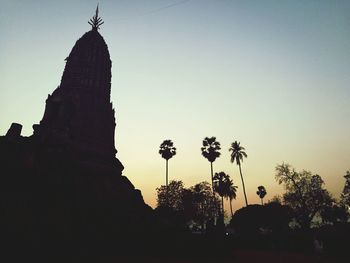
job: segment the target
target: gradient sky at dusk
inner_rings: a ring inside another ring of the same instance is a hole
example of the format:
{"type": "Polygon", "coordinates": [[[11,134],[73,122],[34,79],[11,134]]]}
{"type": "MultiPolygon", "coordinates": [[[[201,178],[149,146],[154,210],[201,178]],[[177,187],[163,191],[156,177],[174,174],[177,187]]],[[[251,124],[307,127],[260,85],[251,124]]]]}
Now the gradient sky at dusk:
{"type": "MultiPolygon", "coordinates": [[[[230,163],[228,149],[231,142],[238,139],[245,148],[249,158],[242,163],[249,203],[259,203],[256,193],[257,186],[264,185],[268,192],[266,199],[282,193],[283,188],[274,180],[275,166],[284,162],[290,163],[298,170],[305,169],[321,175],[332,194],[337,198],[344,184],[343,176],[350,165],[350,1],[278,0],[253,1],[205,0],[178,1],[174,0],[134,0],[100,1],[100,14],[105,22],[100,31],[109,47],[112,63],[112,101],[116,109],[116,140],[117,156],[125,166],[124,173],[142,193],[146,202],[154,207],[157,187],[165,183],[165,162],[158,153],[159,146],[164,139],[172,139],[179,152],[169,163],[170,179],[182,180],[187,187],[210,178],[210,164],[200,154],[201,140],[207,136],[216,136],[222,147],[222,155],[214,164],[215,171],[224,171],[230,175],[238,187],[237,200],[233,204],[235,208],[243,206],[243,194],[237,166],[230,163]]],[[[90,27],[87,22],[94,14],[96,1],[0,1],[0,135],[4,135],[12,122],[22,123],[24,135],[32,135],[32,124],[39,122],[43,115],[46,97],[59,85],[66,58],[75,43],[90,27]]]]}

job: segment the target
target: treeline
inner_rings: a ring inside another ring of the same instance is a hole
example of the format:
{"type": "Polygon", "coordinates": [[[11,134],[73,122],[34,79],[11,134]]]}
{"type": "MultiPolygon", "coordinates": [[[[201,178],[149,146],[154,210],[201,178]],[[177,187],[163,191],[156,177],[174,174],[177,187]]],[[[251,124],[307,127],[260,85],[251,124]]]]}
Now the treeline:
{"type": "Polygon", "coordinates": [[[350,209],[350,172],[345,172],[345,182],[340,199],[334,198],[324,186],[324,182],[320,175],[314,174],[307,170],[297,171],[290,165],[285,163],[276,166],[275,178],[278,183],[284,186],[285,192],[280,196],[276,196],[265,205],[263,199],[267,192],[264,186],[259,185],[256,193],[261,199],[261,206],[249,205],[246,193],[241,166],[243,159],[248,157],[244,149],[236,140],[230,146],[231,157],[230,161],[237,164],[240,172],[244,197],[246,206],[238,210],[233,215],[232,208],[232,201],[236,198],[237,188],[225,172],[214,173],[213,164],[220,155],[220,144],[215,137],[207,137],[203,140],[201,150],[202,154],[210,163],[211,185],[207,182],[202,182],[188,188],[184,187],[182,182],[173,180],[168,184],[168,161],[177,153],[172,140],[166,140],[161,144],[159,152],[166,161],[166,185],[157,188],[157,213],[165,218],[167,223],[178,227],[187,228],[204,233],[215,227],[224,229],[224,199],[230,200],[231,222],[225,227],[237,232],[241,230],[272,231],[278,229],[299,229],[306,231],[313,227],[330,226],[348,222],[350,209]]]}
{"type": "MultiPolygon", "coordinates": [[[[229,226],[233,227],[237,229],[246,228],[252,220],[259,221],[256,223],[251,223],[251,227],[255,229],[261,227],[268,231],[276,227],[280,229],[282,224],[284,228],[299,228],[304,230],[325,225],[333,225],[347,222],[349,218],[350,182],[350,172],[348,171],[344,177],[346,180],[340,200],[335,199],[324,187],[324,183],[322,179],[319,175],[313,175],[308,171],[297,172],[288,164],[281,164],[276,167],[276,180],[285,186],[286,192],[281,196],[276,196],[265,204],[259,205],[249,205],[238,210],[233,214],[231,204],[231,220],[229,226]],[[264,207],[268,207],[266,211],[258,210],[257,206],[264,207]],[[263,212],[264,216],[258,215],[263,212]]],[[[171,180],[167,188],[164,184],[157,189],[157,206],[156,211],[163,214],[168,213],[173,216],[174,221],[169,223],[177,224],[182,227],[200,231],[204,233],[207,227],[211,227],[216,223],[223,219],[224,214],[223,207],[223,198],[233,201],[230,195],[224,195],[226,189],[221,189],[220,183],[225,174],[216,173],[214,176],[214,193],[211,185],[207,182],[202,182],[188,188],[185,188],[182,181],[171,180]]],[[[258,196],[263,196],[267,192],[260,186],[257,192],[258,196]]],[[[236,194],[236,188],[233,192],[236,194]]]]}

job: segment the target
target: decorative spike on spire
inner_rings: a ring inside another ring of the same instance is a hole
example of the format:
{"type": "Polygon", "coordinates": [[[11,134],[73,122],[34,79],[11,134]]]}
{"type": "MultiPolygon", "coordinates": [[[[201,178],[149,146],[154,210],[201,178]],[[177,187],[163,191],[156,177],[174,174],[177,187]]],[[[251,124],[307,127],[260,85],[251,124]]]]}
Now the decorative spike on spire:
{"type": "Polygon", "coordinates": [[[87,22],[92,26],[92,30],[98,30],[100,27],[104,22],[103,20],[102,22],[102,18],[98,16],[99,10],[99,5],[97,5],[96,11],[95,15],[87,22]]]}

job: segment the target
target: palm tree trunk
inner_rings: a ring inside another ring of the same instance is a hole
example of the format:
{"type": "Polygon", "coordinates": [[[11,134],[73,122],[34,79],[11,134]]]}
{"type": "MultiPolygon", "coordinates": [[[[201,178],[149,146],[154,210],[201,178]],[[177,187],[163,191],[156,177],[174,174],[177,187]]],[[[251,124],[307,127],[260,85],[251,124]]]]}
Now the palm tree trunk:
{"type": "Polygon", "coordinates": [[[166,188],[168,188],[168,160],[166,160],[166,188]]]}
{"type": "Polygon", "coordinates": [[[168,206],[168,160],[166,160],[166,206],[168,206]]]}
{"type": "Polygon", "coordinates": [[[248,206],[248,203],[246,193],[245,186],[243,178],[241,169],[241,165],[239,163],[239,169],[242,182],[243,189],[245,200],[246,206],[248,206]]]}
{"type": "Polygon", "coordinates": [[[211,175],[212,189],[214,193],[213,179],[213,162],[211,162],[211,175]]]}
{"type": "Polygon", "coordinates": [[[232,199],[230,199],[230,204],[231,218],[233,217],[232,201],[232,199]]]}
{"type": "Polygon", "coordinates": [[[261,204],[263,207],[263,198],[261,198],[261,204]]]}

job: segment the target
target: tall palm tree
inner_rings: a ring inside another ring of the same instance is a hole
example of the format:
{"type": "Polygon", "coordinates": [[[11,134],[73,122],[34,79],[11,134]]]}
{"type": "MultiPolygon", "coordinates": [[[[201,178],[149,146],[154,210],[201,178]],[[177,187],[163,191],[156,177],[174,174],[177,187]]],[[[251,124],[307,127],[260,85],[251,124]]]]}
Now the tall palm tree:
{"type": "Polygon", "coordinates": [[[243,158],[247,158],[247,154],[245,152],[245,148],[241,146],[240,147],[240,142],[234,141],[229,149],[230,152],[231,150],[231,163],[237,162],[236,163],[239,167],[240,174],[242,182],[243,190],[245,199],[246,207],[248,204],[247,197],[246,193],[245,186],[241,169],[241,163],[243,162],[243,158]]]}
{"type": "Polygon", "coordinates": [[[222,217],[223,219],[224,213],[224,197],[227,197],[228,195],[228,187],[229,175],[223,172],[215,173],[215,174],[213,178],[213,186],[214,192],[218,193],[218,194],[221,198],[222,217]]]}
{"type": "Polygon", "coordinates": [[[231,218],[233,217],[232,200],[235,199],[236,199],[236,194],[238,186],[236,186],[234,185],[232,180],[230,179],[228,179],[227,183],[228,189],[227,198],[229,198],[230,202],[230,208],[231,214],[231,218]]]}
{"type": "Polygon", "coordinates": [[[166,161],[166,188],[168,188],[168,160],[171,159],[175,154],[176,156],[176,149],[173,145],[173,142],[170,140],[164,140],[160,146],[159,153],[166,161]]]}
{"type": "Polygon", "coordinates": [[[263,204],[263,199],[267,193],[267,192],[264,186],[258,186],[258,191],[255,193],[260,197],[261,201],[262,206],[263,204]]]}
{"type": "Polygon", "coordinates": [[[213,163],[220,155],[219,149],[220,151],[221,149],[220,144],[217,140],[216,142],[216,137],[205,137],[202,143],[201,152],[202,150],[202,155],[210,162],[211,166],[211,173],[212,189],[213,187],[213,163]]]}

